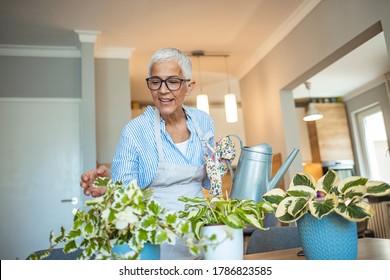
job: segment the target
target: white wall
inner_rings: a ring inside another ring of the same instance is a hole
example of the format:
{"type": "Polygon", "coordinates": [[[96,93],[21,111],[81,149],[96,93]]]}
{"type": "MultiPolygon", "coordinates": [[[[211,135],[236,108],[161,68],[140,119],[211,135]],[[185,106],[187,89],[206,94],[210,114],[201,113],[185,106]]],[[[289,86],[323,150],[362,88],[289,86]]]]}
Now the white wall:
{"type": "MultiPolygon", "coordinates": [[[[275,151],[281,152],[285,159],[287,151],[299,141],[299,129],[295,118],[294,103],[286,97],[287,93],[283,96],[279,92],[291,90],[338,59],[342,52],[349,52],[348,48],[353,48],[357,42],[355,38],[361,40],[359,35],[372,26],[377,27],[379,21],[384,33],[388,50],[390,49],[390,1],[376,0],[372,1],[362,0],[322,0],[303,21],[240,81],[241,96],[245,122],[245,129],[247,141],[250,145],[260,142],[268,142],[273,146],[275,151]]],[[[290,167],[290,173],[300,171],[296,165],[290,167]]]]}
{"type": "Polygon", "coordinates": [[[96,112],[97,134],[97,160],[98,164],[111,163],[113,157],[120,138],[123,126],[131,119],[130,98],[130,84],[128,59],[104,59],[98,58],[95,63],[96,67],[95,71],[96,81],[96,112]]]}
{"type": "Polygon", "coordinates": [[[312,158],[310,142],[309,134],[307,124],[304,120],[303,122],[303,117],[305,116],[306,110],[304,107],[297,107],[296,110],[296,116],[298,125],[300,142],[300,149],[302,160],[302,162],[312,162],[312,158]]]}

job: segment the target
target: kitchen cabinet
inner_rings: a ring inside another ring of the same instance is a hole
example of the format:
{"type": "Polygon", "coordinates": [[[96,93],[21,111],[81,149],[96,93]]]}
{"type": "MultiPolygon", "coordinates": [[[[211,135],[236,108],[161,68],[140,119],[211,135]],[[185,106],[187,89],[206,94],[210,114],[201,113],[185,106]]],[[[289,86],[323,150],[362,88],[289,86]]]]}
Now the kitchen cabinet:
{"type": "Polygon", "coordinates": [[[312,153],[313,162],[318,162],[339,160],[352,159],[353,161],[353,153],[350,134],[346,112],[344,103],[316,103],[315,106],[324,116],[321,120],[307,123],[308,127],[310,142],[312,153]]]}

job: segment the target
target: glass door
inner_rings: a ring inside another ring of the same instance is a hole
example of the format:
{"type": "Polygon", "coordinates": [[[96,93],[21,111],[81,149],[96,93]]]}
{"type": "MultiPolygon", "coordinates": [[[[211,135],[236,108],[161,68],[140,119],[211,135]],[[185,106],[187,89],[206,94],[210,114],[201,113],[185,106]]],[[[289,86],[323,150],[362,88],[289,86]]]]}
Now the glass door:
{"type": "Polygon", "coordinates": [[[390,155],[384,121],[382,112],[380,106],[376,105],[358,113],[357,114],[357,119],[360,142],[360,149],[361,157],[359,160],[359,165],[361,170],[362,176],[370,178],[370,180],[378,180],[390,182],[390,155]]]}

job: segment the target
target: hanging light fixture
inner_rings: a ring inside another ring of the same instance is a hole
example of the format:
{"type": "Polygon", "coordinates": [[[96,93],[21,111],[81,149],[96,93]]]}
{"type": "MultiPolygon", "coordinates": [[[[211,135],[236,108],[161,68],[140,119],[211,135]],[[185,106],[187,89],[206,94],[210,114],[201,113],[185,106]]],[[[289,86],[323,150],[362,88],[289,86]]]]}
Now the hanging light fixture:
{"type": "Polygon", "coordinates": [[[209,106],[208,95],[204,94],[203,95],[202,83],[200,65],[200,56],[205,54],[204,53],[203,51],[195,51],[191,53],[193,54],[191,55],[197,56],[198,62],[198,77],[200,90],[200,94],[197,95],[196,99],[197,109],[201,110],[209,114],[209,106]]]}
{"type": "Polygon", "coordinates": [[[228,89],[228,93],[224,95],[225,112],[226,122],[230,123],[234,123],[238,121],[237,105],[236,96],[234,93],[231,93],[229,76],[227,60],[227,54],[225,57],[226,74],[227,78],[228,89]]]}
{"type": "Polygon", "coordinates": [[[309,93],[309,101],[308,108],[306,114],[303,119],[305,121],[314,121],[322,119],[323,117],[322,113],[321,113],[315,108],[315,104],[311,102],[311,98],[310,89],[311,86],[309,82],[305,82],[305,86],[309,93]]]}

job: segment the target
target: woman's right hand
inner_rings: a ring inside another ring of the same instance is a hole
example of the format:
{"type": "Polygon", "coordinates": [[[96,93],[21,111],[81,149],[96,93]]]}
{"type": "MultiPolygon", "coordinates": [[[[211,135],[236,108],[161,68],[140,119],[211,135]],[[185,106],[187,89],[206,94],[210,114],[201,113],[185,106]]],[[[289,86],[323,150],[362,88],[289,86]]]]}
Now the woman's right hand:
{"type": "Polygon", "coordinates": [[[89,196],[96,197],[104,195],[106,191],[106,187],[94,187],[94,185],[93,185],[95,181],[98,177],[110,177],[110,171],[107,166],[102,165],[95,169],[91,170],[84,173],[81,176],[80,186],[84,189],[84,194],[89,196]]]}

